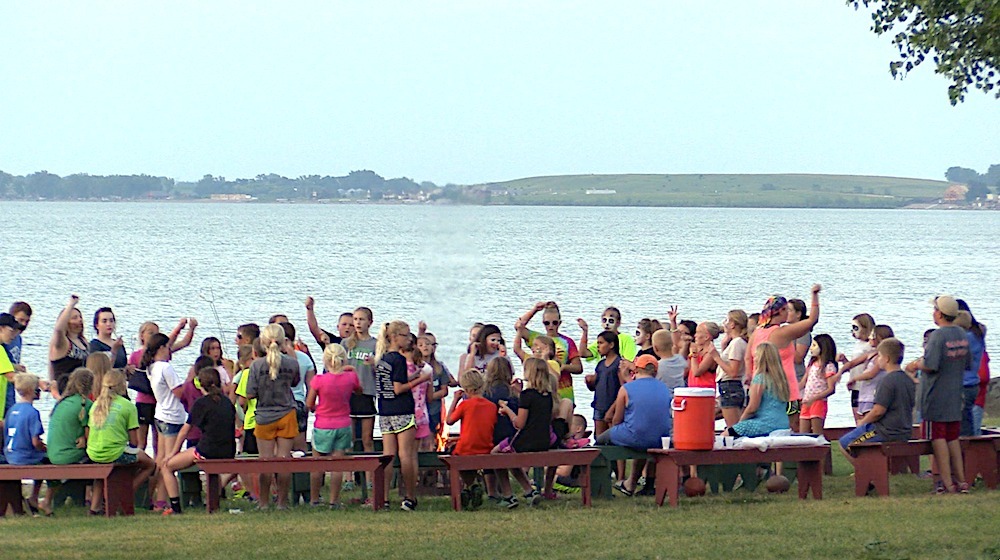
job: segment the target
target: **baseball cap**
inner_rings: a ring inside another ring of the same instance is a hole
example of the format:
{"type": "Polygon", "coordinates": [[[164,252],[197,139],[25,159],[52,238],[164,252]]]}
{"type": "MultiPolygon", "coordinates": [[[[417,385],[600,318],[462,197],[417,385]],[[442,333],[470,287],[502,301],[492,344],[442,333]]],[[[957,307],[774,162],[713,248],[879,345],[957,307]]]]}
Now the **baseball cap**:
{"type": "Polygon", "coordinates": [[[658,367],[658,361],[655,357],[651,355],[646,354],[636,358],[634,364],[637,369],[643,369],[650,365],[651,365],[655,368],[658,367]]]}
{"type": "Polygon", "coordinates": [[[0,313],[0,327],[10,327],[15,329],[19,331],[23,331],[25,327],[16,320],[12,314],[8,313],[0,313]]]}
{"type": "Polygon", "coordinates": [[[959,310],[958,302],[950,295],[939,295],[931,301],[935,309],[937,310],[943,315],[950,317],[956,317],[959,310]]]}

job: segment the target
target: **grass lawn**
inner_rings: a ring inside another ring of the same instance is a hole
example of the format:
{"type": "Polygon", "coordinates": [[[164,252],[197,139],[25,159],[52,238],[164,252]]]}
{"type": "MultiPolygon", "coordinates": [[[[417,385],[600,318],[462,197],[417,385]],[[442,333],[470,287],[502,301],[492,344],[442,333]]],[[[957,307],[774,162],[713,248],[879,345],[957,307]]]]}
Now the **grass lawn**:
{"type": "Polygon", "coordinates": [[[376,514],[353,506],[342,512],[300,507],[287,512],[256,513],[246,502],[224,502],[222,512],[209,517],[202,509],[187,509],[183,515],[166,518],[144,511],[131,518],[87,518],[81,508],[61,507],[54,518],[0,518],[3,558],[123,558],[134,560],[201,558],[495,558],[710,558],[721,559],[784,558],[895,559],[918,558],[1000,558],[1000,493],[977,486],[969,496],[932,496],[931,482],[908,475],[892,477],[890,498],[854,498],[849,465],[834,451],[835,474],[824,479],[824,500],[798,501],[795,485],[789,494],[771,495],[761,485],[755,493],[739,490],[729,494],[682,500],[678,509],[657,508],[651,498],[617,496],[613,501],[595,500],[593,509],[582,509],[578,495],[563,496],[559,501],[505,512],[485,507],[477,512],[452,513],[448,498],[423,498],[416,514],[393,510],[376,514]],[[225,511],[230,507],[246,511],[238,516],[225,511]]]}

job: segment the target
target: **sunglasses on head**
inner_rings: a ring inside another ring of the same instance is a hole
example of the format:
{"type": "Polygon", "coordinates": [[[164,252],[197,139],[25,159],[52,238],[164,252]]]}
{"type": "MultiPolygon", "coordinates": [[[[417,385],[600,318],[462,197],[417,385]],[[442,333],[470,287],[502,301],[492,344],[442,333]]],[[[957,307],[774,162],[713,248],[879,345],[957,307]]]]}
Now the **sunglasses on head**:
{"type": "Polygon", "coordinates": [[[548,326],[557,326],[562,322],[559,320],[553,320],[551,321],[543,321],[543,325],[548,326]]]}

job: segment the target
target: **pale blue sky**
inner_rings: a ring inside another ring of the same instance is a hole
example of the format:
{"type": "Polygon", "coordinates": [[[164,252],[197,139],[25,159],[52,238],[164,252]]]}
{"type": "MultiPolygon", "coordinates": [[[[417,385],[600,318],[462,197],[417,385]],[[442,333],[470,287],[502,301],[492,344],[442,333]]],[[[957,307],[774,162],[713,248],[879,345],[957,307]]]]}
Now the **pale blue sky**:
{"type": "Polygon", "coordinates": [[[894,47],[868,30],[871,17],[836,0],[685,2],[213,2],[5,2],[0,7],[0,170],[21,175],[43,169],[59,174],[147,173],[191,180],[208,173],[233,178],[265,173],[338,175],[369,168],[387,177],[465,183],[573,173],[838,173],[940,178],[950,165],[985,169],[999,160],[1000,101],[975,90],[956,108],[947,103],[947,82],[928,65],[900,82],[887,73],[894,47]]]}

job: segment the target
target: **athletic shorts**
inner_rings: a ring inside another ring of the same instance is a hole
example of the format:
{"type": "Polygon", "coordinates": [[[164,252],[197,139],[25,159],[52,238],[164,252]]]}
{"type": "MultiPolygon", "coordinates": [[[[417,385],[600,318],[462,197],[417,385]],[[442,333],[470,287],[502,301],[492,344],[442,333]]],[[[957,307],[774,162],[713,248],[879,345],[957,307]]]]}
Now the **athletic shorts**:
{"type": "Polygon", "coordinates": [[[824,399],[814,401],[808,405],[802,407],[800,414],[800,419],[812,419],[814,418],[825,419],[828,412],[828,401],[824,399]]]}
{"type": "Polygon", "coordinates": [[[256,438],[254,434],[255,429],[246,429],[244,432],[244,439],[242,449],[243,453],[253,455],[258,455],[259,451],[256,438]]]}
{"type": "Polygon", "coordinates": [[[943,439],[946,441],[953,441],[959,439],[961,421],[947,422],[940,422],[924,421],[922,425],[922,437],[926,439],[943,439]]]}
{"type": "Polygon", "coordinates": [[[300,433],[306,433],[308,421],[308,411],[305,406],[305,403],[300,401],[295,401],[296,405],[296,419],[298,431],[300,433]]]}
{"type": "Polygon", "coordinates": [[[350,398],[350,418],[374,418],[376,414],[375,397],[370,395],[360,394],[352,394],[350,398]]]}
{"type": "Polygon", "coordinates": [[[351,451],[353,447],[353,433],[351,427],[347,427],[336,429],[322,429],[314,428],[312,446],[314,451],[323,454],[329,454],[335,451],[351,451]]]}
{"type": "Polygon", "coordinates": [[[414,414],[404,414],[402,415],[379,416],[379,421],[380,431],[384,434],[397,434],[412,428],[416,427],[414,414]]]}
{"type": "Polygon", "coordinates": [[[140,425],[152,425],[154,420],[155,404],[151,403],[136,403],[136,407],[138,415],[138,421],[140,425]]]}
{"type": "Polygon", "coordinates": [[[164,436],[174,436],[178,435],[183,425],[184,424],[175,424],[153,419],[155,426],[158,433],[164,436]]]}
{"type": "Polygon", "coordinates": [[[724,380],[718,382],[719,402],[721,408],[742,408],[745,403],[746,394],[741,380],[724,380]]]}
{"type": "Polygon", "coordinates": [[[295,410],[289,412],[278,421],[268,424],[264,424],[258,423],[254,430],[254,437],[259,440],[272,441],[278,438],[293,439],[299,434],[295,410]]]}
{"type": "Polygon", "coordinates": [[[869,423],[858,426],[839,439],[839,442],[842,448],[850,452],[850,446],[856,444],[869,442],[872,443],[885,441],[882,437],[878,436],[876,432],[874,423],[869,423]]]}
{"type": "Polygon", "coordinates": [[[788,416],[793,416],[800,413],[801,409],[801,401],[799,400],[788,401],[787,405],[786,412],[788,416]]]}

